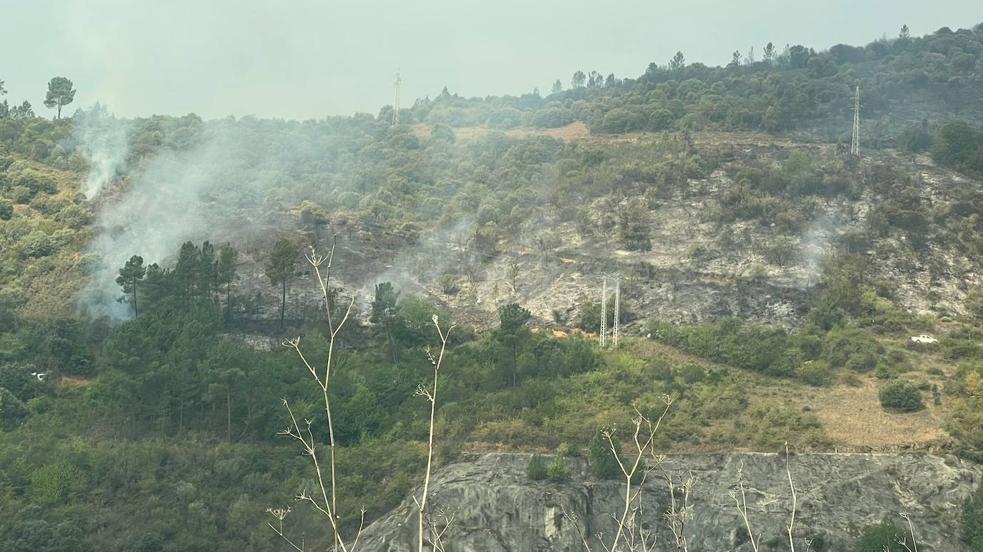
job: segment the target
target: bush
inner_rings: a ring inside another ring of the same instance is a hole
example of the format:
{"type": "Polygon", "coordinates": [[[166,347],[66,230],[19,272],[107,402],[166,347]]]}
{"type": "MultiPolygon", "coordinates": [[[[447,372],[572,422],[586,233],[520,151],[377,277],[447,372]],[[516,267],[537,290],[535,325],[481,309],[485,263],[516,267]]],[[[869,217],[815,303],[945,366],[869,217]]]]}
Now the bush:
{"type": "Polygon", "coordinates": [[[806,383],[813,386],[827,386],[831,384],[833,380],[833,372],[829,365],[825,362],[817,360],[818,361],[808,361],[802,364],[798,371],[798,375],[801,380],[806,383]]]}
{"type": "MultiPolygon", "coordinates": [[[[598,430],[591,441],[589,446],[588,457],[591,472],[597,479],[615,479],[622,475],[621,469],[608,441],[604,436],[602,431],[598,430]]],[[[619,446],[618,441],[612,438],[616,450],[619,446]]]]}
{"type": "Polygon", "coordinates": [[[852,328],[850,329],[836,329],[827,334],[823,346],[823,355],[832,367],[836,368],[845,366],[852,355],[860,355],[864,360],[868,356],[873,356],[876,362],[876,357],[884,352],[883,347],[870,335],[862,330],[852,328]]]}
{"type": "Polygon", "coordinates": [[[533,455],[527,466],[527,477],[532,481],[540,481],[546,479],[548,475],[547,465],[541,456],[537,455],[533,455]]]}
{"type": "Polygon", "coordinates": [[[29,169],[25,169],[19,176],[14,179],[15,186],[22,186],[29,189],[33,195],[39,192],[43,192],[49,194],[53,194],[57,192],[57,186],[54,180],[48,175],[29,169]]]}
{"type": "Polygon", "coordinates": [[[972,495],[966,499],[963,506],[961,536],[962,541],[966,543],[969,547],[971,552],[983,552],[983,485],[980,485],[972,495]]]}
{"type": "Polygon", "coordinates": [[[0,220],[11,220],[13,213],[13,204],[8,200],[4,199],[0,199],[0,220]]]}
{"type": "Polygon", "coordinates": [[[914,384],[906,380],[896,379],[885,384],[880,391],[879,396],[882,407],[888,409],[892,409],[904,412],[910,412],[920,410],[923,406],[921,394],[914,384]]]}
{"type": "Polygon", "coordinates": [[[13,430],[23,422],[27,417],[29,413],[23,402],[7,389],[0,387],[0,430],[7,431],[13,430]]]}
{"type": "Polygon", "coordinates": [[[849,356],[846,362],[845,367],[850,370],[857,372],[867,372],[873,369],[877,366],[877,357],[871,351],[865,351],[867,352],[854,353],[849,356]]]}
{"type": "Polygon", "coordinates": [[[13,186],[10,191],[10,195],[14,201],[19,204],[26,204],[30,202],[35,193],[25,186],[13,186]]]}
{"type": "Polygon", "coordinates": [[[549,480],[556,483],[565,482],[570,479],[570,471],[563,456],[557,455],[547,469],[547,475],[549,480]]]}
{"type": "Polygon", "coordinates": [[[906,548],[901,545],[898,541],[906,538],[906,533],[891,520],[885,519],[881,523],[869,526],[864,529],[855,549],[854,547],[855,552],[906,552],[906,548]]]}

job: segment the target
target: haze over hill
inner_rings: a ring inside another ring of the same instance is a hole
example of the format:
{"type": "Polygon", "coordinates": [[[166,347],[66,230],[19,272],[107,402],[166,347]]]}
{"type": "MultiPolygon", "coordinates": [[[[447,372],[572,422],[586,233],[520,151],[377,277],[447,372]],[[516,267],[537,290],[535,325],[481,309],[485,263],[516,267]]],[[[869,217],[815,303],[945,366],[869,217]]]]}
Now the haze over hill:
{"type": "Polygon", "coordinates": [[[945,0],[928,3],[914,0],[724,3],[705,0],[668,5],[642,0],[630,0],[601,5],[586,0],[538,2],[506,1],[339,2],[293,1],[288,8],[268,2],[222,0],[206,2],[183,0],[152,5],[121,0],[22,1],[0,1],[0,52],[32,52],[3,65],[10,95],[40,104],[39,88],[52,74],[71,73],[77,82],[83,82],[76,105],[88,107],[99,101],[121,117],[195,113],[207,118],[249,115],[304,119],[361,112],[376,113],[380,105],[391,103],[393,72],[403,72],[405,106],[417,98],[435,97],[444,86],[465,96],[518,95],[537,89],[546,94],[557,77],[569,86],[569,75],[580,68],[634,78],[650,61],[665,64],[678,49],[692,62],[723,66],[733,50],[760,52],[769,40],[777,46],[800,43],[822,50],[839,43],[861,44],[883,35],[892,37],[904,23],[918,36],[944,26],[967,27],[979,22],[979,5],[974,0],[945,0]]]}
{"type": "MultiPolygon", "coordinates": [[[[171,26],[169,7],[127,7],[110,23],[71,4],[60,16],[145,34],[146,40],[90,31],[94,59],[109,65],[108,40],[135,47],[96,78],[71,46],[64,59],[79,66],[49,79],[43,102],[24,102],[23,84],[0,74],[0,521],[0,546],[15,552],[321,549],[447,550],[634,550],[654,537],[668,549],[857,551],[983,551],[983,329],[983,26],[899,27],[885,37],[826,47],[754,36],[754,55],[742,48],[709,67],[673,45],[661,59],[643,58],[622,74],[586,55],[562,77],[528,63],[547,87],[511,96],[466,97],[451,87],[423,100],[369,109],[374,113],[303,120],[206,117],[246,105],[329,110],[332,87],[317,79],[315,102],[291,77],[304,56],[260,59],[255,74],[233,59],[212,72],[208,64],[251,34],[295,48],[314,17],[299,22],[281,6],[225,13],[188,5],[186,34],[175,34],[154,75],[174,78],[148,94],[107,81],[171,26]],[[197,102],[205,115],[122,117],[101,106],[75,110],[87,93],[101,100],[197,102]],[[271,34],[260,24],[212,34],[212,48],[186,51],[219,16],[252,19],[269,11],[271,34]],[[301,88],[296,102],[275,102],[278,87],[301,88]],[[254,77],[261,91],[239,90],[233,75],[254,77]],[[200,98],[221,88],[221,102],[200,98]]],[[[628,6],[555,18],[601,16],[583,41],[625,32],[604,17],[639,25],[647,11],[628,6]]],[[[454,32],[498,21],[485,5],[426,14],[461,23],[454,32]]],[[[523,77],[526,68],[496,80],[488,62],[482,95],[523,77]]],[[[784,23],[817,13],[851,28],[855,21],[813,6],[784,23]]],[[[539,4],[512,25],[539,25],[539,4]]],[[[508,51],[477,36],[469,48],[508,51]]],[[[706,30],[734,11],[706,14],[706,30]]],[[[454,39],[434,31],[425,41],[454,39]]]]}

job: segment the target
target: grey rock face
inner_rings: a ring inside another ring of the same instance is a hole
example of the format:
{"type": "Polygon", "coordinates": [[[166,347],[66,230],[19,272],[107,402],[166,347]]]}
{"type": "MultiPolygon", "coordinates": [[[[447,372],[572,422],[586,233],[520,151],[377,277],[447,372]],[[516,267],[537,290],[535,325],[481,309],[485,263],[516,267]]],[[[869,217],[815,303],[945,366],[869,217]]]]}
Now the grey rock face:
{"type": "MultiPolygon", "coordinates": [[[[920,552],[957,552],[965,550],[958,539],[961,505],[980,480],[981,467],[955,458],[920,454],[811,454],[792,455],[791,469],[799,498],[795,529],[796,550],[806,550],[806,538],[812,541],[814,551],[848,551],[863,528],[888,516],[903,526],[899,513],[906,512],[912,520],[920,552]]],[[[566,460],[574,475],[568,483],[530,482],[525,474],[529,454],[488,454],[440,469],[432,483],[434,505],[454,522],[443,538],[447,551],[472,552],[583,551],[582,532],[595,550],[604,550],[598,539],[610,545],[616,526],[611,515],[624,509],[624,483],[591,480],[582,459],[566,460]]],[[[648,478],[642,495],[641,527],[656,539],[655,551],[677,551],[664,516],[670,500],[665,474],[671,474],[677,487],[692,474],[691,516],[684,529],[690,552],[744,552],[752,549],[732,495],[739,491],[738,482],[743,476],[751,525],[762,550],[789,550],[785,531],[791,504],[784,455],[757,453],[669,456],[648,478]]],[[[412,498],[365,530],[362,550],[399,552],[415,550],[417,519],[412,498]]]]}

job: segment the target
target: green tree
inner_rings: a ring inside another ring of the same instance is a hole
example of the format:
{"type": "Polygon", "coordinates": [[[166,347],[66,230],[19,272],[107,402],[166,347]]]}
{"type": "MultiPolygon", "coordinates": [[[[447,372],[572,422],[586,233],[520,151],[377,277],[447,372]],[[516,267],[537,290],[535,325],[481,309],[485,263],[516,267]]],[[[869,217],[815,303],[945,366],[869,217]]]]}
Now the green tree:
{"type": "Polygon", "coordinates": [[[529,333],[525,325],[531,317],[531,313],[526,309],[515,303],[511,303],[499,308],[500,327],[497,333],[498,340],[511,352],[511,383],[514,388],[518,382],[518,348],[521,341],[529,333]]]}
{"type": "Polygon", "coordinates": [[[571,82],[573,88],[580,88],[584,87],[587,78],[584,72],[579,70],[574,73],[572,77],[571,82]]]}
{"type": "Polygon", "coordinates": [[[629,202],[619,213],[619,235],[625,249],[631,251],[650,251],[652,246],[650,237],[649,222],[649,212],[643,201],[636,199],[629,202]]]}
{"type": "Polygon", "coordinates": [[[138,306],[137,297],[138,283],[144,279],[147,270],[144,266],[142,257],[134,254],[124,265],[119,271],[119,275],[116,279],[116,283],[121,286],[124,293],[130,296],[129,302],[133,305],[134,317],[138,316],[138,306]]]}
{"type": "Polygon", "coordinates": [[[226,440],[232,442],[233,409],[233,402],[234,390],[238,384],[246,379],[246,373],[250,365],[255,359],[241,348],[228,342],[224,341],[218,347],[209,352],[209,356],[203,364],[203,369],[209,382],[208,388],[209,394],[214,399],[218,399],[225,403],[225,426],[226,440]]]}
{"type": "Polygon", "coordinates": [[[969,546],[971,552],[983,552],[983,485],[980,485],[973,494],[968,497],[964,503],[962,517],[961,539],[969,546]]]}
{"type": "Polygon", "coordinates": [[[0,199],[0,220],[11,220],[13,213],[13,204],[8,200],[4,199],[0,199]]]}
{"type": "Polygon", "coordinates": [[[9,109],[9,117],[12,119],[29,119],[35,116],[31,103],[25,100],[19,106],[15,105],[9,109]]]}
{"type": "Polygon", "coordinates": [[[770,64],[774,62],[776,58],[776,50],[772,42],[768,42],[764,48],[763,53],[764,61],[770,64]]]}
{"type": "Polygon", "coordinates": [[[375,285],[375,297],[371,304],[370,322],[379,326],[385,334],[390,347],[393,363],[398,365],[397,345],[395,339],[395,325],[398,321],[399,309],[398,303],[400,292],[396,290],[391,282],[382,282],[375,285]]]}
{"type": "Polygon", "coordinates": [[[284,325],[286,294],[288,283],[294,273],[299,253],[298,247],[288,239],[280,239],[273,246],[265,268],[265,272],[272,285],[281,287],[281,300],[279,326],[282,331],[284,325]]]}
{"type": "Polygon", "coordinates": [[[563,88],[561,81],[558,79],[553,83],[551,91],[552,94],[557,94],[561,92],[562,92],[563,88]]]}
{"type": "Polygon", "coordinates": [[[532,481],[540,481],[546,479],[548,475],[548,469],[544,460],[541,456],[533,454],[527,466],[527,477],[532,481]]]}
{"type": "Polygon", "coordinates": [[[237,278],[237,274],[238,252],[228,242],[220,247],[215,269],[216,277],[218,284],[225,286],[226,304],[225,314],[226,320],[231,320],[232,310],[231,290],[234,282],[237,278]]]}
{"type": "Polygon", "coordinates": [[[13,430],[23,422],[28,417],[29,413],[24,403],[19,399],[10,391],[4,387],[0,387],[0,430],[7,431],[13,430]]]}
{"type": "Polygon", "coordinates": [[[201,249],[192,242],[188,241],[182,244],[175,267],[172,273],[182,297],[185,306],[191,305],[195,297],[199,294],[202,264],[201,259],[201,249]]]}
{"type": "Polygon", "coordinates": [[[49,108],[57,108],[57,114],[56,118],[60,120],[61,108],[73,102],[76,91],[73,87],[72,81],[64,77],[54,77],[49,81],[47,93],[44,102],[45,106],[49,108]]]}
{"type": "MultiPolygon", "coordinates": [[[[607,439],[604,435],[604,431],[598,430],[590,442],[588,452],[588,459],[591,471],[594,476],[599,479],[615,479],[620,478],[623,474],[617,459],[611,449],[611,446],[607,439]]],[[[620,444],[612,435],[612,440],[616,450],[620,448],[620,444]]]]}
{"type": "Polygon", "coordinates": [[[669,69],[673,71],[677,71],[682,69],[686,66],[685,60],[685,56],[681,51],[677,51],[675,55],[671,59],[669,62],[669,69]]]}

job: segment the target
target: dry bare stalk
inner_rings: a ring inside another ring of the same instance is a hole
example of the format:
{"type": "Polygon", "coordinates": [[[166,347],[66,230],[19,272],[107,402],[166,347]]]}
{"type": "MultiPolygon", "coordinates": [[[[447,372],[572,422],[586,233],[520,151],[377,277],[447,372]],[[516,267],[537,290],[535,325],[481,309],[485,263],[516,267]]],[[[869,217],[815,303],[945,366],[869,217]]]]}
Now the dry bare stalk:
{"type": "Polygon", "coordinates": [[[793,533],[794,528],[797,504],[797,496],[790,469],[789,448],[788,443],[785,441],[785,448],[786,470],[791,493],[792,503],[790,520],[786,528],[789,542],[790,552],[795,552],[793,533]]]}
{"type": "MultiPolygon", "coordinates": [[[[426,510],[429,494],[429,488],[432,470],[434,429],[438,375],[446,350],[447,343],[450,333],[455,326],[451,325],[445,332],[440,329],[438,316],[434,313],[432,320],[441,341],[441,348],[435,359],[429,347],[427,351],[428,358],[434,368],[433,385],[429,390],[421,385],[417,389],[416,394],[427,398],[430,404],[430,412],[428,442],[428,455],[423,490],[421,498],[413,497],[418,507],[418,552],[424,552],[424,522],[426,515],[426,510]]],[[[444,530],[439,533],[441,537],[448,527],[445,526],[444,530]]]]}
{"type": "Polygon", "coordinates": [[[909,552],[918,552],[917,543],[912,522],[909,515],[905,512],[899,513],[900,517],[906,521],[908,526],[912,541],[912,547],[908,546],[906,538],[898,539],[897,542],[909,552]]]}
{"type": "Polygon", "coordinates": [[[689,505],[689,498],[695,477],[690,473],[682,488],[683,493],[681,506],[678,505],[676,495],[675,486],[671,474],[664,472],[665,477],[670,491],[670,509],[665,515],[666,519],[675,541],[677,552],[688,552],[688,542],[685,535],[686,522],[691,514],[691,508],[689,505]]]}
{"type": "Polygon", "coordinates": [[[738,473],[740,496],[739,500],[736,493],[732,491],[731,496],[735,501],[739,513],[745,524],[748,535],[754,552],[759,552],[758,541],[756,541],[752,530],[747,511],[747,504],[745,488],[743,478],[743,462],[738,473]]]}
{"type": "Polygon", "coordinates": [[[628,550],[635,550],[635,543],[625,535],[627,529],[634,533],[634,526],[629,526],[629,516],[632,510],[632,504],[636,502],[641,503],[640,497],[648,472],[656,466],[643,470],[642,479],[634,493],[632,482],[642,464],[644,456],[651,451],[653,458],[657,458],[654,451],[654,439],[661,425],[671,406],[673,399],[668,396],[664,396],[665,409],[654,424],[636,408],[636,415],[634,420],[633,442],[635,446],[635,456],[630,466],[621,460],[620,453],[614,445],[613,432],[608,430],[602,433],[608,444],[625,478],[625,487],[624,506],[621,516],[617,518],[617,530],[614,538],[609,546],[601,543],[605,550],[613,551],[618,550],[619,543],[623,540],[628,550]],[[644,426],[645,434],[641,433],[644,426]]]}
{"type": "Polygon", "coordinates": [[[567,512],[565,508],[561,505],[560,509],[563,517],[571,521],[580,538],[585,551],[586,552],[592,552],[592,549],[586,536],[577,523],[578,515],[567,512]]]}
{"type": "MultiPolygon", "coordinates": [[[[325,470],[318,459],[316,442],[311,429],[312,420],[305,420],[307,426],[302,430],[286,399],[283,401],[293,424],[279,434],[292,437],[301,442],[315,469],[320,495],[319,501],[304,491],[295,498],[309,503],[320,513],[328,518],[333,531],[333,551],[352,552],[357,545],[364,523],[364,510],[362,511],[360,524],[351,545],[347,545],[341,535],[339,524],[340,517],[337,510],[336,442],[334,433],[332,412],[329,393],[332,372],[334,367],[334,350],[338,334],[348,320],[355,300],[354,295],[341,320],[335,325],[332,315],[329,298],[329,278],[336,246],[332,245],[328,256],[317,254],[313,247],[305,257],[314,270],[321,290],[327,320],[329,341],[327,354],[322,374],[306,358],[300,347],[300,337],[284,340],[283,345],[295,351],[315,381],[321,389],[328,429],[329,465],[325,470]]],[[[279,536],[296,550],[303,550],[285,536],[282,530],[282,518],[279,518],[280,529],[269,524],[279,536]]]]}
{"type": "Polygon", "coordinates": [[[454,513],[449,516],[441,512],[427,520],[430,532],[430,539],[434,552],[445,552],[445,546],[442,539],[445,533],[450,529],[453,524],[454,518],[454,513]],[[438,517],[443,518],[443,522],[439,525],[434,520],[438,517]]]}

